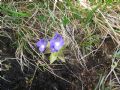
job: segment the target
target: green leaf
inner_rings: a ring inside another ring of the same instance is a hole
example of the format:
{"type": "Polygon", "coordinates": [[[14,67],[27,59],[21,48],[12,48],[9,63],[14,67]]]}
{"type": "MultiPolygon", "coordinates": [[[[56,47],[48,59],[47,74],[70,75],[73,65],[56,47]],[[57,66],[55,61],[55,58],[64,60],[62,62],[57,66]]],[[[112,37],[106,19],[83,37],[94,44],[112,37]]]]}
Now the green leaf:
{"type": "Polygon", "coordinates": [[[56,53],[51,53],[50,57],[49,61],[50,59],[50,64],[54,63],[54,61],[56,61],[58,56],[58,52],[54,52],[56,53]]]}
{"type": "Polygon", "coordinates": [[[9,11],[9,13],[11,16],[18,17],[28,17],[29,15],[25,12],[19,12],[13,11],[9,11]]]}
{"type": "Polygon", "coordinates": [[[49,56],[50,64],[54,63],[54,61],[58,60],[58,59],[62,61],[63,62],[65,62],[64,54],[63,51],[65,47],[63,47],[57,52],[51,53],[50,58],[49,56]]]}
{"type": "Polygon", "coordinates": [[[59,50],[58,55],[58,59],[59,59],[63,62],[65,62],[65,58],[63,52],[64,46],[63,48],[59,50]]]}
{"type": "Polygon", "coordinates": [[[38,19],[43,22],[44,21],[48,20],[47,19],[44,15],[40,15],[39,17],[38,15],[38,19]]]}
{"type": "Polygon", "coordinates": [[[114,55],[115,58],[120,58],[120,50],[118,50],[114,55]]]}
{"type": "Polygon", "coordinates": [[[65,58],[63,53],[60,54],[62,55],[58,55],[58,58],[63,62],[65,62],[65,58]]]}
{"type": "Polygon", "coordinates": [[[86,20],[86,24],[85,25],[90,22],[91,22],[94,16],[94,14],[96,11],[101,5],[101,3],[99,3],[99,4],[95,6],[92,10],[88,11],[86,20]]]}
{"type": "Polygon", "coordinates": [[[28,17],[30,15],[26,12],[18,11],[12,9],[12,6],[11,8],[6,6],[2,6],[1,5],[0,10],[10,16],[15,17],[28,17]]]}
{"type": "Polygon", "coordinates": [[[68,19],[65,15],[62,20],[62,22],[64,26],[70,23],[69,17],[68,19]]]}

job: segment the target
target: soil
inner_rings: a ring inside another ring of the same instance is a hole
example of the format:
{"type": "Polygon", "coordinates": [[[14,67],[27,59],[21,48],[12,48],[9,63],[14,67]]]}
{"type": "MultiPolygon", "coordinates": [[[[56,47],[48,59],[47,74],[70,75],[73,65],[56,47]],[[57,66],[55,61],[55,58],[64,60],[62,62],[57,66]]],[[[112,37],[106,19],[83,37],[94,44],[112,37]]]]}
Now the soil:
{"type": "MultiPolygon", "coordinates": [[[[98,82],[100,74],[104,72],[109,69],[111,62],[108,62],[109,60],[104,53],[100,50],[98,50],[98,51],[94,56],[90,56],[86,64],[89,69],[90,70],[86,70],[82,68],[79,64],[72,64],[68,61],[65,65],[60,66],[56,66],[53,68],[55,68],[54,72],[59,76],[69,81],[70,83],[55,76],[49,72],[45,70],[42,70],[42,71],[38,69],[35,74],[34,78],[32,78],[34,74],[35,69],[36,68],[32,66],[31,65],[32,69],[24,68],[24,70],[22,73],[20,65],[18,64],[17,60],[8,59],[1,64],[2,71],[1,72],[1,76],[5,78],[0,78],[0,84],[1,90],[79,90],[82,88],[82,84],[85,88],[84,90],[93,90],[93,89],[96,85],[98,82]],[[32,84],[31,82],[32,80],[32,84]]],[[[15,49],[11,48],[10,49],[11,41],[11,40],[5,37],[0,37],[0,61],[5,60],[5,58],[12,58],[14,57],[15,49]]],[[[41,69],[43,69],[42,66],[41,69]]]]}

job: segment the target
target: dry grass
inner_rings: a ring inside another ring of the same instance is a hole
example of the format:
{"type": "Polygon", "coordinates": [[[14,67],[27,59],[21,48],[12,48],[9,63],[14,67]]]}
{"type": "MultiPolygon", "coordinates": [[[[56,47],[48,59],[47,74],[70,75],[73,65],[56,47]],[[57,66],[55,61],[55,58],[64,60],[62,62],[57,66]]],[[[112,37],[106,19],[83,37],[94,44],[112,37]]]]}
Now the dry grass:
{"type": "MultiPolygon", "coordinates": [[[[120,86],[120,49],[120,4],[115,2],[110,2],[98,3],[98,1],[95,2],[91,0],[90,4],[88,3],[84,5],[90,6],[87,9],[86,6],[82,5],[76,1],[68,1],[68,0],[61,2],[53,2],[52,0],[44,1],[44,0],[38,3],[34,2],[25,2],[21,1],[17,2],[3,3],[1,4],[0,11],[3,16],[0,17],[1,21],[0,20],[1,25],[0,30],[0,37],[5,37],[10,38],[11,42],[13,42],[11,48],[15,48],[15,58],[21,66],[21,70],[24,71],[24,67],[31,68],[30,65],[36,66],[36,69],[42,69],[39,67],[43,66],[45,70],[49,71],[56,76],[72,84],[72,82],[61,77],[54,72],[54,68],[60,65],[68,67],[69,69],[82,84],[82,90],[86,87],[91,88],[91,87],[84,85],[87,81],[85,79],[90,77],[84,77],[88,71],[90,75],[94,74],[100,77],[96,77],[93,82],[94,84],[98,80],[100,81],[92,87],[96,90],[119,90],[120,86]],[[51,38],[55,32],[59,32],[64,37],[66,48],[64,52],[66,63],[61,63],[59,64],[54,63],[52,65],[48,63],[48,56],[45,54],[39,52],[36,47],[35,44],[39,39],[43,37],[47,37],[51,38]],[[66,64],[74,65],[78,69],[83,69],[79,74],[69,68],[66,64]],[[98,66],[103,65],[103,68],[106,68],[106,70],[103,70],[98,66]],[[94,61],[100,58],[105,59],[101,61],[94,61]],[[104,61],[106,62],[101,64],[98,63],[104,61]],[[11,30],[5,30],[5,28],[9,28],[11,30]],[[100,55],[96,54],[101,51],[100,55]],[[109,62],[109,65],[104,64],[109,62]],[[97,65],[92,65],[92,63],[95,64],[97,65]],[[99,57],[94,57],[97,55],[99,57]],[[89,58],[92,57],[92,59],[89,58]]],[[[33,75],[33,80],[35,75],[36,71],[33,75]]],[[[2,43],[2,40],[0,40],[0,43],[2,43]]],[[[73,87],[75,84],[73,82],[73,87]]]]}

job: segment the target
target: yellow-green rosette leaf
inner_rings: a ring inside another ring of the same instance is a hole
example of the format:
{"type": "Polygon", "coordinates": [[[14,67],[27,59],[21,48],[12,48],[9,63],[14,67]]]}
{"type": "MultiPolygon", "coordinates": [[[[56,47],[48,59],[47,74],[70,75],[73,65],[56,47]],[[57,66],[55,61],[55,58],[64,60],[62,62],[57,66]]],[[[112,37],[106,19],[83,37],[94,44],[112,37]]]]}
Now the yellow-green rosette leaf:
{"type": "Polygon", "coordinates": [[[51,53],[50,57],[49,61],[50,59],[50,64],[51,64],[55,63],[53,62],[56,61],[58,56],[58,52],[54,52],[56,53],[51,53]]]}

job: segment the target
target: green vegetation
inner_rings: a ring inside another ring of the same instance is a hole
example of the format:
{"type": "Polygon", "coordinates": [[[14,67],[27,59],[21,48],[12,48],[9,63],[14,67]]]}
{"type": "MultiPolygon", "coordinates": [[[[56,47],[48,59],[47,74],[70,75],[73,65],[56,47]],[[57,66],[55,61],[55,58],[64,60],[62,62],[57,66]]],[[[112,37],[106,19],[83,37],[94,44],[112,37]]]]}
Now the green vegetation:
{"type": "MultiPolygon", "coordinates": [[[[12,0],[12,2],[3,0],[4,2],[1,1],[0,8],[0,52],[4,53],[3,47],[9,50],[12,50],[12,52],[6,52],[13,56],[11,59],[15,58],[19,64],[23,73],[26,67],[31,70],[33,65],[36,69],[35,68],[33,76],[30,79],[31,86],[37,69],[42,72],[47,71],[66,82],[71,83],[71,87],[72,86],[78,87],[76,83],[78,80],[81,84],[81,88],[79,90],[93,90],[119,90],[120,86],[120,0],[62,0],[32,0],[31,2],[27,1],[20,1],[16,2],[12,0]],[[40,53],[36,46],[36,42],[41,38],[52,38],[55,32],[60,33],[64,39],[65,44],[63,48],[58,52],[54,53],[50,53],[48,45],[44,53],[40,53]],[[61,69],[59,65],[66,67],[70,70],[76,79],[76,81],[72,81],[61,76],[56,73],[54,69],[59,67],[61,69]],[[73,65],[77,71],[73,70],[72,67],[73,65]],[[70,69],[67,65],[71,66],[70,69]],[[81,72],[78,72],[80,68],[81,72]],[[86,1],[88,2],[81,2],[86,1]]],[[[10,66],[3,63],[9,61],[6,56],[4,59],[1,59],[1,65],[7,67],[6,72],[9,70],[10,66]]],[[[3,77],[0,77],[6,81],[8,80],[3,77]]],[[[54,90],[59,90],[58,88],[54,90]]]]}

